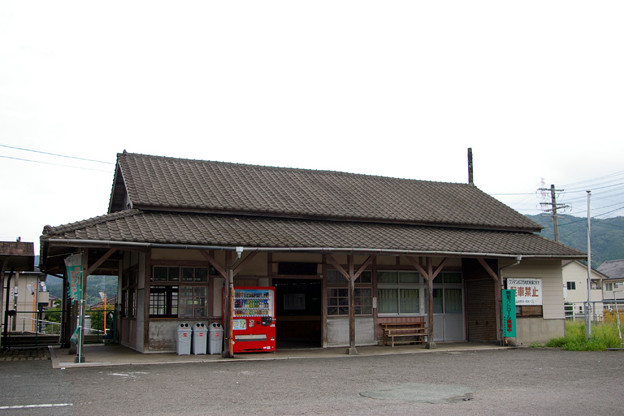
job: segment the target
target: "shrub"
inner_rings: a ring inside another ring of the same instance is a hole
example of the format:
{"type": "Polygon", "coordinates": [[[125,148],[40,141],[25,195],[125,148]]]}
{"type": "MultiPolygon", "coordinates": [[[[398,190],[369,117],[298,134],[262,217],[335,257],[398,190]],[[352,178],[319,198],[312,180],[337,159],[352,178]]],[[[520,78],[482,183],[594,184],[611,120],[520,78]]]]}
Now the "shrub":
{"type": "Polygon", "coordinates": [[[617,328],[617,324],[613,323],[602,323],[592,326],[592,335],[589,340],[586,339],[585,328],[585,323],[581,321],[566,321],[566,333],[565,337],[557,338],[550,340],[546,345],[547,347],[558,348],[574,351],[602,351],[608,348],[621,348],[621,343],[617,328]]]}

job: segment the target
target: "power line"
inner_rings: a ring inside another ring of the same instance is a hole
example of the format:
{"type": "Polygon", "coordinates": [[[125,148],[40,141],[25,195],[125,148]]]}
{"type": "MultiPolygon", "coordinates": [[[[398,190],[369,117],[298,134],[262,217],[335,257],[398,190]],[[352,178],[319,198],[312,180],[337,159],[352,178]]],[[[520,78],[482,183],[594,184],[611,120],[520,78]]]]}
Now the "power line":
{"type": "MultiPolygon", "coordinates": [[[[31,149],[24,148],[13,146],[1,144],[0,143],[0,147],[3,147],[17,150],[30,152],[66,158],[87,161],[96,163],[107,164],[114,164],[114,163],[85,158],[79,157],[60,154],[47,152],[31,149]]],[[[23,159],[13,158],[19,160],[27,160],[23,159]]],[[[32,161],[31,159],[26,161],[32,161]]]]}
{"type": "Polygon", "coordinates": [[[96,169],[84,167],[55,163],[28,159],[13,157],[2,155],[0,155],[0,158],[10,159],[12,160],[23,161],[42,164],[49,165],[65,167],[94,171],[101,172],[109,173],[110,175],[110,171],[105,170],[101,169],[96,169]]]}
{"type": "MultiPolygon", "coordinates": [[[[574,186],[579,186],[579,187],[584,184],[590,184],[596,181],[598,181],[606,178],[618,176],[624,176],[624,171],[619,171],[621,172],[617,172],[599,177],[571,183],[563,185],[564,186],[568,188],[570,188],[574,186]]],[[[585,189],[588,186],[584,185],[585,189]]]]}

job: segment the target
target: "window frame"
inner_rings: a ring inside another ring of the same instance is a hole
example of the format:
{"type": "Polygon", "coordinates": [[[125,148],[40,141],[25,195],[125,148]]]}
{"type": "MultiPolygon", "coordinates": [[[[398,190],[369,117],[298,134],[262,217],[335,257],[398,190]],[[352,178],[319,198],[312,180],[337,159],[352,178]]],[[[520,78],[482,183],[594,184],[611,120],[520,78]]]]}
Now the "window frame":
{"type": "Polygon", "coordinates": [[[122,288],[121,293],[122,297],[121,302],[121,314],[122,318],[136,319],[137,309],[137,299],[138,277],[138,266],[132,266],[124,271],[122,277],[122,288]]]}
{"type": "MultiPolygon", "coordinates": [[[[326,271],[326,294],[327,300],[326,313],[328,318],[349,317],[349,283],[337,269],[330,269],[326,271]],[[333,309],[337,313],[332,313],[333,309]],[[335,295],[331,294],[333,290],[335,295]]],[[[354,297],[355,315],[359,317],[368,317],[373,316],[374,311],[373,304],[373,279],[371,270],[364,270],[355,282],[354,297]],[[368,290],[368,296],[362,293],[368,290]]]]}
{"type": "Polygon", "coordinates": [[[376,271],[377,283],[377,316],[382,317],[405,317],[426,316],[426,283],[420,273],[414,270],[403,270],[381,269],[376,271]],[[400,307],[401,292],[405,290],[414,290],[418,290],[418,312],[401,312],[400,307]],[[380,312],[381,297],[379,293],[384,290],[396,290],[397,308],[397,312],[380,312]],[[385,282],[380,282],[380,273],[396,273],[397,278],[395,283],[385,282]],[[419,277],[417,282],[401,282],[401,274],[415,274],[419,277]]]}
{"type": "Polygon", "coordinates": [[[164,263],[166,264],[153,264],[150,279],[149,312],[150,318],[181,319],[208,319],[212,317],[212,275],[210,267],[203,265],[164,263]],[[164,291],[165,295],[164,313],[151,313],[155,311],[157,299],[164,291]],[[183,295],[191,288],[191,296],[183,295]],[[185,313],[189,307],[192,312],[191,314],[185,313]],[[155,288],[154,297],[151,288],[155,288]]]}
{"type": "Polygon", "coordinates": [[[149,314],[150,318],[178,318],[179,298],[178,286],[170,285],[159,285],[157,286],[151,286],[150,289],[149,314]],[[154,300],[153,295],[162,294],[164,295],[164,305],[161,307],[164,309],[164,313],[153,313],[154,308],[158,308],[160,306],[152,304],[154,300]]]}

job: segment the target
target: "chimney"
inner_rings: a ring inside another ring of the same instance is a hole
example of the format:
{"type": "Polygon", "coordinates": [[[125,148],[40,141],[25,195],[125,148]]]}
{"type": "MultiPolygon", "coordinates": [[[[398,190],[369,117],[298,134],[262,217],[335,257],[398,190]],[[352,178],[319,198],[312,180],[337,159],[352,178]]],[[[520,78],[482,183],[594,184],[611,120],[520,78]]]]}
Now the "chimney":
{"type": "Polygon", "coordinates": [[[473,168],[473,161],[472,148],[468,148],[468,183],[472,185],[474,185],[473,168]]]}

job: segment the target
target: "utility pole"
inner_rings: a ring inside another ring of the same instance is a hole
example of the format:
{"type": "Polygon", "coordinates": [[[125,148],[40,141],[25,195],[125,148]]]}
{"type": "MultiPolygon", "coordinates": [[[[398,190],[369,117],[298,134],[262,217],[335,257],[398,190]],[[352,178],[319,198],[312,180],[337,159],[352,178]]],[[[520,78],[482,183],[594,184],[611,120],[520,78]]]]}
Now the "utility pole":
{"type": "Polygon", "coordinates": [[[569,205],[561,204],[557,204],[556,199],[556,192],[561,192],[564,190],[557,190],[554,184],[551,184],[550,189],[546,188],[539,188],[538,191],[546,191],[550,190],[551,196],[551,202],[541,202],[540,205],[545,206],[549,206],[549,208],[544,208],[546,212],[551,212],[552,219],[553,223],[554,233],[554,240],[558,242],[559,240],[558,221],[558,217],[557,213],[558,209],[562,209],[570,207],[569,205]]]}
{"type": "Polygon", "coordinates": [[[592,307],[591,300],[591,224],[590,205],[591,191],[589,190],[585,192],[587,192],[587,247],[587,276],[587,307],[585,308],[586,320],[586,338],[588,341],[591,337],[592,333],[591,323],[592,325],[591,316],[592,307]]]}

